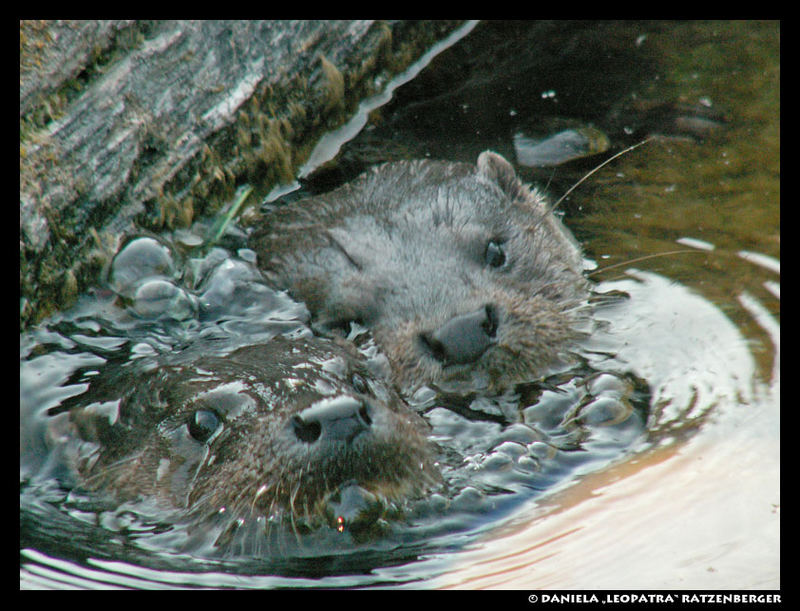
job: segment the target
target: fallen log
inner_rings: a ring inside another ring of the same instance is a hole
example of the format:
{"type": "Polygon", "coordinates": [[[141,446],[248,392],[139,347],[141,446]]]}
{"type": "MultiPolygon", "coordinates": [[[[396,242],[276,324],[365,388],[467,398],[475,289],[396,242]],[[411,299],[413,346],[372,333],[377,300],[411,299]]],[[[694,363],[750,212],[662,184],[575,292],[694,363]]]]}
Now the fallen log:
{"type": "Polygon", "coordinates": [[[344,123],[362,99],[379,91],[387,82],[458,26],[459,22],[287,21],[108,21],[100,22],[20,22],[20,329],[72,303],[79,293],[93,283],[124,235],[138,228],[156,231],[187,226],[197,217],[217,211],[243,181],[265,188],[292,180],[322,134],[344,123]]]}

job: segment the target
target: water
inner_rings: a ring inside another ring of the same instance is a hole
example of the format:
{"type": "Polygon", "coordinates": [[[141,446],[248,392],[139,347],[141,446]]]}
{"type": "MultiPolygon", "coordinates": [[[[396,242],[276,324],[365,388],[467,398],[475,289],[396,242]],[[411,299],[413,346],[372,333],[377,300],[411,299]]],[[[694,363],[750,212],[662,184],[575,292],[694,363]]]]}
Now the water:
{"type": "MultiPolygon", "coordinates": [[[[482,25],[400,90],[380,122],[343,148],[339,166],[307,184],[309,191],[343,179],[377,155],[432,156],[473,161],[478,151],[492,147],[514,159],[514,134],[535,135],[543,114],[561,114],[551,133],[560,132],[564,121],[596,122],[619,148],[642,135],[613,123],[613,96],[673,100],[724,108],[729,118],[723,129],[699,138],[697,130],[657,138],[620,159],[572,193],[566,203],[569,224],[596,265],[600,291],[623,290],[630,298],[600,308],[596,333],[586,347],[587,369],[553,381],[554,391],[531,388],[509,403],[473,404],[479,419],[428,404],[426,415],[439,442],[469,461],[444,463],[447,477],[461,496],[440,495],[420,504],[411,525],[399,526],[393,537],[350,554],[304,561],[305,571],[260,559],[194,559],[148,542],[156,528],[129,513],[100,510],[57,483],[68,477],[41,442],[46,410],[82,393],[94,372],[171,352],[205,334],[222,334],[227,343],[302,332],[306,315],[301,305],[277,300],[268,307],[227,311],[230,304],[257,303],[264,293],[252,278],[247,244],[230,235],[217,253],[192,254],[175,247],[174,279],[144,292],[140,307],[168,314],[148,320],[134,317],[101,288],[21,341],[21,569],[21,583],[27,587],[343,587],[364,586],[566,588],[779,588],[779,432],[780,428],[779,285],[779,25],[738,22],[701,24],[616,24],[582,28],[527,24],[511,26],[513,37],[498,24],[482,25]],[[580,79],[552,73],[525,80],[527,57],[516,47],[530,35],[552,34],[551,65],[570,48],[569,34],[599,44],[613,37],[604,75],[589,63],[580,79]],[[603,400],[619,379],[634,391],[634,408],[614,426],[591,426],[582,452],[570,451],[569,443],[539,457],[535,440],[515,438],[536,426],[548,437],[543,451],[575,437],[566,425],[578,405],[591,404],[602,415],[603,401],[586,401],[596,383],[603,400]],[[470,45],[499,49],[488,63],[510,68],[477,85],[460,69],[470,45]],[[627,59],[628,80],[620,84],[613,69],[615,53],[627,59]],[[215,294],[203,280],[211,269],[221,269],[215,294]],[[495,416],[515,413],[521,422],[509,426],[495,416]],[[221,311],[197,301],[213,295],[221,311]],[[491,494],[496,487],[513,494],[491,494]]],[[[592,157],[555,168],[522,170],[558,195],[598,161],[592,157]]]]}
{"type": "MultiPolygon", "coordinates": [[[[408,576],[391,572],[430,554],[455,549],[508,515],[524,500],[619,460],[624,453],[645,443],[649,392],[642,381],[602,364],[580,366],[498,398],[414,395],[415,408],[425,413],[445,484],[401,507],[402,515],[388,517],[377,538],[350,527],[340,534],[334,526],[299,533],[295,522],[263,526],[258,521],[235,527],[242,535],[226,536],[238,519],[200,520],[190,511],[164,509],[146,499],[121,503],[83,485],[74,472],[82,463],[95,477],[96,444],[108,436],[120,449],[137,435],[147,440],[156,427],[165,438],[176,439],[176,483],[183,477],[178,456],[192,464],[201,448],[169,433],[183,425],[170,416],[140,430],[128,424],[129,412],[152,418],[164,392],[159,382],[170,366],[190,364],[191,370],[210,371],[207,359],[197,366],[197,355],[228,355],[237,346],[274,342],[278,334],[294,342],[311,335],[306,307],[264,286],[247,249],[234,250],[235,234],[228,247],[218,246],[205,253],[181,253],[174,242],[142,235],[127,242],[115,257],[106,282],[83,298],[74,309],[60,314],[22,337],[20,375],[21,552],[24,577],[33,585],[44,575],[53,576],[50,586],[103,584],[161,586],[164,574],[180,575],[182,585],[227,587],[227,575],[257,575],[259,579],[238,581],[241,587],[385,585],[408,581],[408,576]],[[140,572],[157,577],[152,584],[119,578],[118,572],[140,572]],[[109,421],[122,428],[122,434],[109,430],[109,421]],[[53,575],[53,567],[67,575],[53,575]]],[[[365,343],[365,360],[375,350],[365,343]]]]}
{"type": "Polygon", "coordinates": [[[611,170],[600,172],[570,197],[581,210],[570,224],[602,271],[594,276],[631,292],[632,298],[624,316],[609,320],[629,343],[620,354],[652,385],[654,405],[660,405],[664,442],[626,462],[586,478],[546,500],[533,502],[502,528],[454,559],[453,570],[435,582],[438,587],[495,588],[779,588],[780,584],[780,187],[779,25],[774,23],[672,23],[664,29],[641,27],[642,45],[669,59],[665,67],[637,89],[638,97],[680,96],[686,102],[704,101],[724,110],[730,117],[724,131],[699,142],[692,138],[659,138],[614,163],[611,170]],[[682,254],[647,257],[677,251],[682,254]]]}

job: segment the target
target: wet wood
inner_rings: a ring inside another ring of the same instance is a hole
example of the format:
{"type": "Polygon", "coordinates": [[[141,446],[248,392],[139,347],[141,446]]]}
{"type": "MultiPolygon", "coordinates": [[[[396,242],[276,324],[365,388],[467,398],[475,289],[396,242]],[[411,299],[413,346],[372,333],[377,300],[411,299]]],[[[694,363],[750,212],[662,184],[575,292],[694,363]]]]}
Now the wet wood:
{"type": "Polygon", "coordinates": [[[70,303],[78,292],[94,282],[122,235],[136,227],[157,230],[188,225],[198,215],[213,212],[231,197],[238,183],[248,181],[264,187],[291,179],[321,134],[345,122],[362,98],[376,92],[394,74],[404,69],[434,43],[459,25],[455,22],[281,21],[20,22],[20,312],[21,328],[70,303]]]}

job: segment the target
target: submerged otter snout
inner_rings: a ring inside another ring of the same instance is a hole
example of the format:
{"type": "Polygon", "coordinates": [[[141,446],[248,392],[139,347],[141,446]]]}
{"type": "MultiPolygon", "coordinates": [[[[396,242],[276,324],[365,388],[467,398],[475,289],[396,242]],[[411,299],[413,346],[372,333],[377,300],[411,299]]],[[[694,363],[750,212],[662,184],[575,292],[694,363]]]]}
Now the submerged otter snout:
{"type": "Polygon", "coordinates": [[[477,360],[495,340],[498,326],[498,318],[495,306],[487,305],[474,312],[454,317],[432,333],[420,333],[420,340],[434,358],[446,365],[453,364],[467,364],[477,360]]]}
{"type": "Polygon", "coordinates": [[[322,439],[350,442],[360,433],[369,430],[372,424],[372,419],[370,415],[370,406],[365,402],[349,396],[340,396],[334,398],[321,400],[292,417],[291,424],[296,437],[301,441],[310,444],[322,439]]]}

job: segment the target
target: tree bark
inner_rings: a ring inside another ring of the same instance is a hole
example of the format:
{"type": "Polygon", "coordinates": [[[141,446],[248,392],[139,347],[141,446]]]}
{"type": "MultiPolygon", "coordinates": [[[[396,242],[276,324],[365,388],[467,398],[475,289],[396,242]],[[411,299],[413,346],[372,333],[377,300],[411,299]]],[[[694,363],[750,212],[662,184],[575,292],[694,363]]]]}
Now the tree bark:
{"type": "Polygon", "coordinates": [[[406,68],[434,43],[460,25],[456,22],[288,21],[175,21],[153,22],[108,21],[102,22],[21,22],[20,31],[20,329],[66,306],[96,278],[124,235],[139,228],[155,231],[188,225],[196,216],[213,212],[231,197],[238,183],[249,182],[264,188],[291,181],[321,135],[346,121],[362,98],[377,92],[390,77],[406,68]]]}

